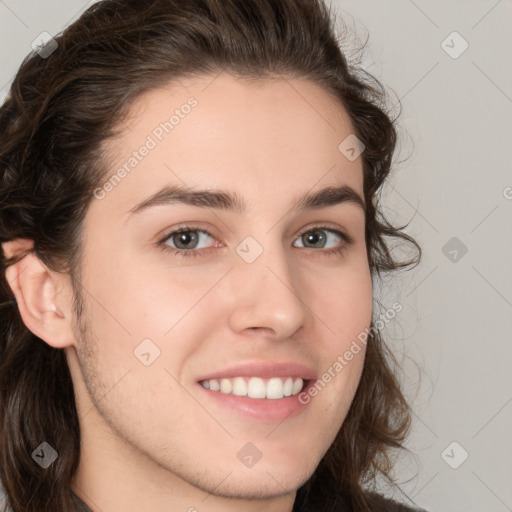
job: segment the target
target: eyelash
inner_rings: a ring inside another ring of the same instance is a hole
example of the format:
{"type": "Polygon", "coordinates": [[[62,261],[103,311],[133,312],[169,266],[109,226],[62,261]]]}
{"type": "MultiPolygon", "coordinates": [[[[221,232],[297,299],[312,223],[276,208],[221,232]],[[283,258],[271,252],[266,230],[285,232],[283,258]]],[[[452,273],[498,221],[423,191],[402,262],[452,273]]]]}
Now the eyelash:
{"type": "MultiPolygon", "coordinates": [[[[212,238],[216,238],[207,230],[193,226],[186,225],[170,232],[157,243],[157,244],[164,252],[173,254],[176,257],[193,257],[202,256],[201,250],[194,249],[186,250],[175,249],[164,243],[174,235],[195,231],[204,233],[212,238]]],[[[309,249],[321,253],[326,256],[335,255],[341,255],[348,247],[354,243],[354,239],[350,236],[340,231],[324,225],[319,225],[310,227],[300,233],[297,237],[298,238],[311,231],[320,230],[330,231],[340,237],[345,242],[337,247],[325,250],[319,249],[309,249]]]]}

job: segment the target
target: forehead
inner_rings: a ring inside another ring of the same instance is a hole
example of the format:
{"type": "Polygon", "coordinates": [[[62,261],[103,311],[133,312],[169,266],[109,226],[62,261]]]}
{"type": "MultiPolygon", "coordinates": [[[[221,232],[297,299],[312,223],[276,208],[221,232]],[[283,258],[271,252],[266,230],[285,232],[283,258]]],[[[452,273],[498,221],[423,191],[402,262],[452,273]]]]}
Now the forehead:
{"type": "Polygon", "coordinates": [[[348,185],[362,193],[363,180],[361,158],[350,162],[337,148],[353,131],[351,120],[339,101],[313,82],[283,77],[253,81],[242,80],[225,73],[184,79],[143,94],[130,108],[129,115],[121,122],[122,134],[104,144],[109,166],[101,185],[109,181],[108,192],[100,207],[115,208],[122,216],[143,198],[156,192],[164,185],[175,185],[198,188],[207,186],[218,189],[235,190],[247,199],[248,206],[258,201],[284,202],[315,187],[348,185]]]}

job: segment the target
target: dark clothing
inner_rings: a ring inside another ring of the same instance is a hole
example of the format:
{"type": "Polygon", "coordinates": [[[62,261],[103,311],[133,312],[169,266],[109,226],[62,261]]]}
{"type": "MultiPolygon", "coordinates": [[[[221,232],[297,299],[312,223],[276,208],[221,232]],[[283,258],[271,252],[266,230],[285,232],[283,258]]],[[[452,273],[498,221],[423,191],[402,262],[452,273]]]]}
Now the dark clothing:
{"type": "MultiPolygon", "coordinates": [[[[375,512],[428,512],[423,509],[418,508],[414,508],[395,502],[375,493],[370,493],[367,495],[371,498],[371,502],[375,512]]],[[[90,508],[84,503],[73,493],[75,504],[74,512],[92,512],[90,508]]],[[[337,512],[352,512],[352,509],[340,501],[339,504],[339,508],[336,508],[337,512]]],[[[314,508],[310,508],[308,512],[320,512],[314,508]]]]}
{"type": "Polygon", "coordinates": [[[73,505],[74,505],[73,512],[92,512],[90,508],[72,491],[73,505]]]}
{"type": "Polygon", "coordinates": [[[377,506],[376,511],[397,512],[427,512],[424,508],[412,507],[406,505],[386,498],[376,493],[369,493],[372,498],[372,505],[377,506]]]}

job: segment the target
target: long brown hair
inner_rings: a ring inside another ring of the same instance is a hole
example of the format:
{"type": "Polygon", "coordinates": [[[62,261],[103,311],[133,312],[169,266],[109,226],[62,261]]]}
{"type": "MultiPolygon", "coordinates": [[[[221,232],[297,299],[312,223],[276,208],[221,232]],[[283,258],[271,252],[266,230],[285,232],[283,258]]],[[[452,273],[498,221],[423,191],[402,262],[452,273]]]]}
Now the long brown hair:
{"type": "MultiPolygon", "coordinates": [[[[82,16],[55,39],[59,47],[44,58],[34,51],[23,61],[0,112],[0,243],[23,237],[34,241],[33,252],[52,270],[78,275],[82,222],[95,189],[105,178],[101,148],[104,141],[115,133],[118,123],[138,95],[186,76],[228,71],[239,77],[262,78],[279,75],[309,79],[337,98],[349,114],[356,134],[366,147],[362,155],[366,209],[366,240],[369,264],[373,277],[419,263],[422,251],[413,238],[387,221],[380,209],[380,190],[390,171],[397,138],[396,121],[386,108],[387,94],[378,80],[349,63],[340,46],[334,17],[322,0],[105,0],[92,5],[82,16]],[[407,261],[395,261],[387,244],[390,238],[415,245],[416,256],[407,261]]],[[[7,267],[25,256],[21,254],[8,260],[1,254],[0,271],[0,477],[12,512],[58,512],[72,510],[70,486],[80,458],[80,429],[71,379],[64,352],[51,347],[25,328],[4,273],[7,267]],[[43,470],[30,455],[45,440],[60,454],[51,466],[43,470]]],[[[370,511],[372,504],[364,486],[378,474],[389,475],[391,468],[390,449],[401,448],[410,425],[410,409],[400,389],[395,360],[376,329],[369,334],[363,372],[355,398],[337,438],[320,463],[312,478],[298,490],[294,510],[334,510],[344,497],[355,511],[370,511]]]]}

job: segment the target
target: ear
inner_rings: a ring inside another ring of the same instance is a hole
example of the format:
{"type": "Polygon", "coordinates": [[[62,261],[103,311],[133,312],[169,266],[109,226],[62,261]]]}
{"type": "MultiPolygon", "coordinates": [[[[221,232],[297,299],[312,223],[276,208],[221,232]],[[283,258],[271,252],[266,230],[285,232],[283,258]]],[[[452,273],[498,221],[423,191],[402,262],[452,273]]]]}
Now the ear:
{"type": "MultiPolygon", "coordinates": [[[[20,314],[25,325],[30,331],[54,348],[65,348],[76,344],[72,326],[72,291],[69,278],[66,274],[57,273],[47,268],[41,261],[34,252],[29,252],[21,260],[7,268],[5,275],[6,280],[14,294],[20,314]]],[[[33,241],[26,239],[17,239],[1,244],[6,258],[29,251],[33,248],[33,241]]]]}

